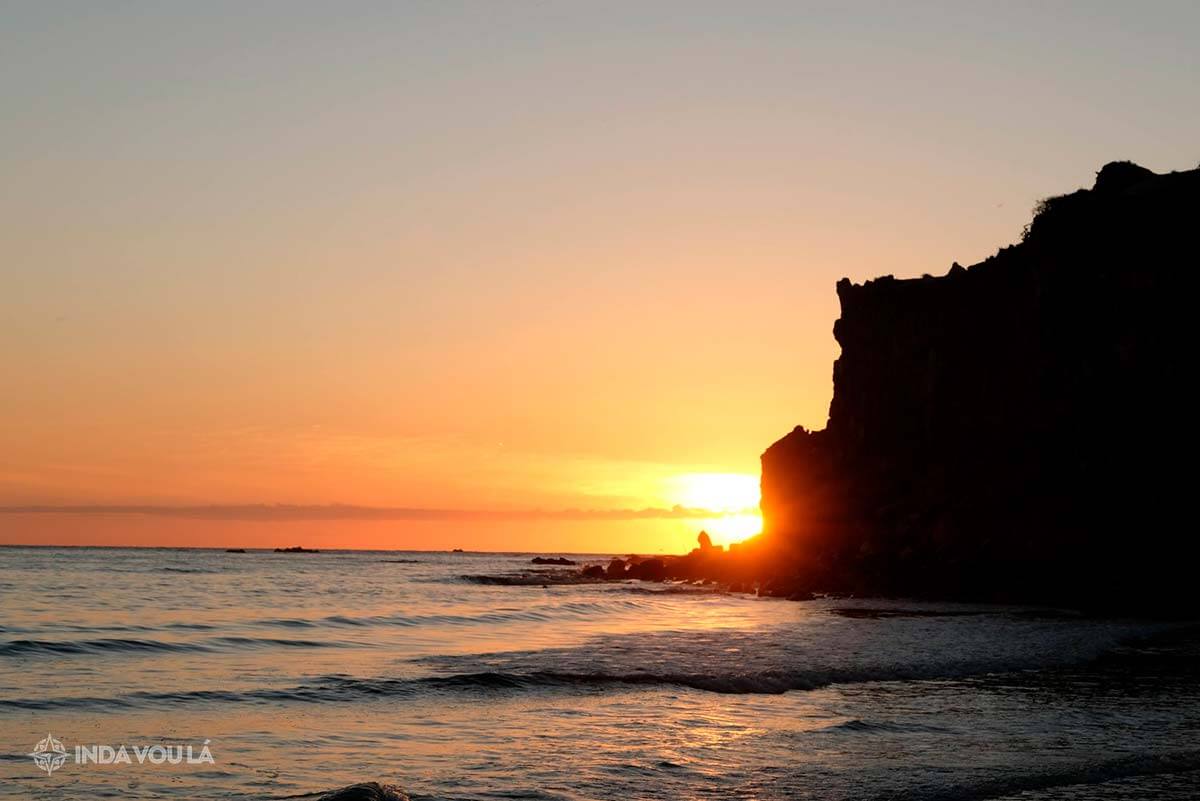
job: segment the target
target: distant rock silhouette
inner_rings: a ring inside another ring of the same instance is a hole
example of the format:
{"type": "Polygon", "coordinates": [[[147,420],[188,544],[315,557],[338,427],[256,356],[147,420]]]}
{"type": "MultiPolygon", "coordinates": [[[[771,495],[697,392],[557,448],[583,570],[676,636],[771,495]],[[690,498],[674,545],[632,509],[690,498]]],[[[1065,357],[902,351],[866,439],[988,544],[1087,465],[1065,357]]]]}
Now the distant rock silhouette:
{"type": "Polygon", "coordinates": [[[563,557],[546,557],[536,556],[530,560],[532,564],[547,565],[573,565],[578,564],[574,561],[563,557]]]}
{"type": "Polygon", "coordinates": [[[274,553],[286,553],[290,554],[295,553],[319,553],[320,551],[316,549],[308,549],[301,546],[292,546],[294,547],[280,548],[275,548],[274,553]]]}
{"type": "Polygon", "coordinates": [[[1192,521],[1191,463],[1196,459],[1191,379],[1195,371],[1193,274],[1200,265],[1200,170],[1159,175],[1129,162],[1113,162],[1100,170],[1093,188],[1042,201],[1021,242],[967,269],[954,264],[946,276],[901,280],[888,276],[856,285],[845,279],[836,285],[842,313],[833,330],[842,351],[833,368],[834,393],[826,429],[817,432],[798,427],[762,455],[763,547],[773,549],[794,580],[787,588],[803,595],[809,588],[841,592],[1054,602],[1116,607],[1196,605],[1188,550],[1192,521]]]}

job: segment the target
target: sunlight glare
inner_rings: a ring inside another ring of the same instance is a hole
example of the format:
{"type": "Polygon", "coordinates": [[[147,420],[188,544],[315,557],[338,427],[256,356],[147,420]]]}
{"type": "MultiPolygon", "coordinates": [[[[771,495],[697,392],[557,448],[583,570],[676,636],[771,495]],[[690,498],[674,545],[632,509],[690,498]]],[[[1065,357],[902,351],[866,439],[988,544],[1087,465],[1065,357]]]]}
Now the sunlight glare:
{"type": "Polygon", "coordinates": [[[740,541],[761,532],[762,520],[757,508],[760,500],[759,478],[755,475],[734,473],[689,473],[674,478],[673,502],[688,508],[708,510],[715,513],[713,517],[699,521],[699,526],[710,533],[715,544],[727,544],[740,541]]]}

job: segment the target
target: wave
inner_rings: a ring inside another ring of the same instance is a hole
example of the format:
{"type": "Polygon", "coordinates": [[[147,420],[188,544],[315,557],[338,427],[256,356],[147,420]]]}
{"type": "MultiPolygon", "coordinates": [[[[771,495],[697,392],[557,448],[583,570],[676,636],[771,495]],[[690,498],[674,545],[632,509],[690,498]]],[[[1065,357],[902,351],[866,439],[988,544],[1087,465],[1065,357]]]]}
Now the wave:
{"type": "Polygon", "coordinates": [[[749,674],[707,675],[700,674],[635,672],[625,673],[547,671],[524,673],[509,673],[498,670],[421,679],[427,686],[440,689],[515,689],[607,687],[617,685],[640,686],[674,686],[724,694],[779,694],[792,690],[812,690],[835,682],[829,675],[819,677],[771,671],[749,674]]]}
{"type": "Polygon", "coordinates": [[[869,734],[878,733],[942,733],[950,731],[944,727],[930,725],[910,723],[903,723],[895,721],[866,721],[859,719],[851,719],[816,730],[831,733],[869,734]]]}
{"type": "MultiPolygon", "coordinates": [[[[36,628],[10,627],[3,631],[7,634],[35,634],[46,632],[81,634],[115,633],[148,634],[175,630],[202,632],[224,630],[281,628],[317,631],[328,629],[360,629],[374,627],[463,627],[525,622],[546,622],[602,616],[617,611],[635,611],[645,609],[645,604],[629,599],[606,599],[602,601],[578,601],[536,607],[502,609],[473,614],[389,615],[330,615],[318,618],[269,618],[238,621],[223,625],[200,623],[175,622],[153,626],[136,624],[99,626],[51,623],[36,628]]],[[[56,655],[75,655],[116,653],[201,652],[262,647],[312,648],[362,646],[337,640],[231,635],[194,640],[167,640],[150,637],[121,637],[78,639],[44,639],[33,637],[0,641],[0,658],[35,654],[56,655]]]]}
{"type": "MultiPolygon", "coordinates": [[[[1200,750],[1188,749],[1158,754],[1140,754],[1098,762],[1047,768],[1037,773],[1007,776],[973,783],[954,784],[935,788],[923,788],[910,794],[890,793],[880,799],[909,799],[913,801],[995,801],[1008,798],[1026,798],[1026,794],[1063,787],[1076,786],[1094,786],[1129,779],[1200,771],[1200,750]]],[[[1129,797],[1144,797],[1139,793],[1129,797]]]]}
{"type": "Polygon", "coordinates": [[[285,639],[281,638],[256,638],[236,636],[226,636],[197,641],[170,641],[129,638],[116,638],[81,640],[46,640],[20,639],[0,643],[0,656],[55,655],[96,655],[110,653],[203,652],[208,652],[226,649],[244,649],[266,647],[308,648],[345,647],[351,644],[331,641],[285,639]]]}
{"type": "Polygon", "coordinates": [[[975,617],[994,614],[994,610],[975,609],[971,610],[938,610],[893,608],[846,607],[836,607],[828,609],[829,613],[843,617],[854,619],[880,620],[894,618],[937,618],[960,617],[975,617]]]}
{"type": "Polygon", "coordinates": [[[513,586],[518,587],[541,586],[564,586],[605,583],[605,579],[583,577],[578,571],[560,570],[547,570],[513,574],[465,574],[458,577],[461,581],[489,586],[513,586]]]}
{"type": "MultiPolygon", "coordinates": [[[[518,622],[542,622],[604,615],[616,611],[647,609],[643,603],[627,599],[612,598],[601,601],[582,601],[530,607],[498,609],[477,614],[381,615],[356,616],[339,614],[313,618],[268,618],[250,619],[222,624],[175,622],[152,625],[129,624],[115,625],[91,625],[51,622],[35,627],[0,627],[0,634],[34,634],[48,632],[77,633],[152,633],[166,631],[210,631],[238,629],[262,629],[277,628],[300,629],[439,626],[464,626],[518,622]]],[[[7,652],[4,646],[16,643],[0,643],[0,654],[20,652],[25,646],[19,646],[7,652]]]]}
{"type": "Polygon", "coordinates": [[[48,632],[79,633],[126,632],[151,633],[171,630],[188,631],[215,631],[222,627],[215,624],[180,622],[164,623],[156,625],[127,624],[113,625],[92,625],[56,622],[48,622],[35,627],[16,626],[6,628],[0,625],[0,634],[34,634],[48,632]]]}
{"type": "Polygon", "coordinates": [[[719,693],[753,693],[776,694],[795,689],[814,689],[829,683],[832,677],[813,677],[763,674],[738,676],[710,676],[683,674],[629,673],[623,674],[540,671],[529,673],[483,672],[413,678],[359,678],[344,676],[328,676],[288,688],[254,689],[242,691],[222,690],[204,690],[169,692],[139,692],[113,697],[73,697],[18,699],[0,699],[0,709],[129,708],[197,703],[247,703],[280,702],[316,703],[355,701],[366,698],[411,696],[434,692],[532,691],[554,689],[600,689],[617,685],[633,686],[672,685],[719,693]]]}
{"type": "Polygon", "coordinates": [[[635,579],[616,580],[582,576],[577,570],[548,569],[550,570],[499,574],[465,574],[458,577],[460,581],[488,586],[531,587],[603,585],[614,592],[627,592],[650,595],[691,594],[724,595],[730,594],[726,588],[718,584],[696,584],[685,582],[642,582],[635,579]]]}
{"type": "Polygon", "coordinates": [[[667,595],[727,595],[731,593],[723,587],[715,584],[704,585],[685,583],[669,583],[665,582],[645,585],[624,583],[615,585],[614,590],[642,595],[658,596],[667,595]]]}
{"type": "MultiPolygon", "coordinates": [[[[720,694],[780,694],[792,691],[810,691],[836,684],[966,678],[963,671],[883,668],[862,670],[777,670],[709,675],[679,672],[624,672],[539,670],[524,672],[494,670],[410,678],[377,677],[367,678],[338,675],[324,676],[292,687],[243,690],[205,690],[166,692],[138,692],[116,697],[50,697],[26,699],[0,699],[0,709],[129,708],[197,703],[313,703],[352,702],[374,697],[400,697],[439,693],[531,692],[559,690],[581,692],[598,691],[616,687],[679,687],[720,694]]],[[[852,721],[838,725],[849,731],[864,731],[884,725],[852,721]]]]}
{"type": "Polygon", "coordinates": [[[602,602],[571,602],[551,605],[488,611],[477,614],[383,615],[361,616],[333,615],[320,618],[285,618],[248,621],[244,625],[248,626],[301,628],[344,627],[366,627],[463,626],[517,622],[545,622],[565,618],[574,618],[601,615],[622,609],[643,609],[644,605],[631,601],[615,599],[602,602]]]}
{"type": "Polygon", "coordinates": [[[109,652],[126,652],[189,651],[206,650],[200,643],[170,642],[155,640],[124,638],[64,641],[21,639],[0,643],[0,656],[18,656],[32,654],[55,654],[59,655],[94,654],[109,652]]]}
{"type": "Polygon", "coordinates": [[[578,568],[569,569],[551,568],[543,570],[530,570],[512,573],[488,574],[464,574],[457,577],[458,581],[486,586],[531,587],[602,585],[614,592],[627,592],[650,595],[691,594],[724,595],[731,594],[727,588],[715,582],[704,584],[679,581],[645,582],[635,579],[613,579],[582,576],[578,568]]]}
{"type": "MultiPolygon", "coordinates": [[[[46,696],[0,699],[0,709],[130,708],[201,703],[325,703],[350,702],[379,697],[413,697],[441,693],[601,692],[615,688],[679,687],[720,694],[771,694],[815,690],[835,684],[956,680],[1002,682],[1031,680],[1044,669],[1059,671],[1086,663],[1101,671],[1113,660],[1134,660],[1163,676],[1175,675],[1189,681],[1194,672],[1195,626],[1167,631],[1155,637],[1136,637],[1122,645],[1112,642],[1097,651],[1087,649],[1064,661],[1034,665],[1022,656],[976,660],[907,664],[886,663],[837,666],[745,666],[744,661],[751,649],[703,647],[709,656],[729,657],[723,665],[709,664],[707,672],[643,668],[652,652],[622,650],[622,641],[596,640],[586,648],[484,655],[480,657],[438,657],[412,660],[433,674],[413,677],[361,677],[339,674],[317,677],[292,686],[161,692],[144,691],[104,698],[46,696]],[[630,658],[621,664],[604,664],[601,655],[623,654],[630,658]]],[[[270,647],[334,647],[345,643],[273,638],[222,637],[196,642],[169,643],[151,640],[120,639],[65,642],[23,640],[0,644],[0,653],[45,654],[126,651],[193,650],[270,647]]],[[[851,734],[890,731],[891,722],[853,719],[835,724],[822,731],[851,734]]],[[[681,639],[670,635],[656,652],[666,648],[680,665],[694,664],[680,646],[697,638],[694,632],[681,639]]],[[[726,632],[715,632],[713,644],[739,643],[726,632]]],[[[592,601],[568,605],[582,612],[599,605],[592,601]]],[[[1124,676],[1133,666],[1118,666],[1117,673],[1124,676]]]]}

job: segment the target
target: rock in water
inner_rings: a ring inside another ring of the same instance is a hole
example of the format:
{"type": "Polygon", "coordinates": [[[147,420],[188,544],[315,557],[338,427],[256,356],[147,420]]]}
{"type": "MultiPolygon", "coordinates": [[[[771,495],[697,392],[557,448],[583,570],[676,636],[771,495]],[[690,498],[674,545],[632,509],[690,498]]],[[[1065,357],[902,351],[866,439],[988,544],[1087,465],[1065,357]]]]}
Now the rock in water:
{"type": "Polygon", "coordinates": [[[398,786],[373,782],[368,782],[345,787],[331,792],[321,796],[317,801],[410,801],[410,797],[398,786]]]}
{"type": "Polygon", "coordinates": [[[636,578],[643,581],[650,581],[659,582],[664,580],[666,576],[666,565],[663,559],[657,558],[650,558],[641,561],[631,567],[628,574],[631,578],[636,578]]]}

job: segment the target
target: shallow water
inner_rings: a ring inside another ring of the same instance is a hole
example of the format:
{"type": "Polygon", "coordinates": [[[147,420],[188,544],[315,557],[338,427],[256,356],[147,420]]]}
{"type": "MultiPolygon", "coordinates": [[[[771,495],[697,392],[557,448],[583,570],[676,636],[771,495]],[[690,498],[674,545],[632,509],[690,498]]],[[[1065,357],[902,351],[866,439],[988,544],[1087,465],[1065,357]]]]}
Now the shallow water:
{"type": "Polygon", "coordinates": [[[541,586],[527,555],[416,553],[229,554],[219,551],[0,548],[0,796],[18,798],[287,798],[366,780],[395,781],[418,798],[1024,799],[1028,801],[1200,797],[1200,649],[1192,625],[1088,619],[1048,610],[902,602],[823,600],[799,603],[640,583],[541,586]],[[48,776],[28,754],[50,732],[72,756],[75,745],[201,745],[207,740],[214,764],[65,764],[48,776]],[[471,579],[518,574],[534,577],[510,587],[471,579]]]}

